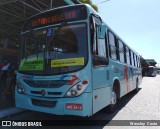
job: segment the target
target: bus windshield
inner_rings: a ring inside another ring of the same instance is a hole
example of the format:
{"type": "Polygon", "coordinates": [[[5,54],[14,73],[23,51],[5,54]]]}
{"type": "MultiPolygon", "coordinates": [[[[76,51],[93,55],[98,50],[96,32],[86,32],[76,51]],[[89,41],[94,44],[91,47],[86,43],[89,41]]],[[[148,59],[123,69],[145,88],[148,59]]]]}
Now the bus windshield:
{"type": "Polygon", "coordinates": [[[23,33],[22,38],[23,36],[23,43],[21,51],[21,57],[19,70],[21,73],[25,73],[37,75],[50,75],[66,73],[76,71],[82,68],[83,68],[87,61],[87,27],[85,23],[69,24],[66,23],[59,26],[54,26],[42,29],[39,29],[33,30],[29,32],[23,33]]]}

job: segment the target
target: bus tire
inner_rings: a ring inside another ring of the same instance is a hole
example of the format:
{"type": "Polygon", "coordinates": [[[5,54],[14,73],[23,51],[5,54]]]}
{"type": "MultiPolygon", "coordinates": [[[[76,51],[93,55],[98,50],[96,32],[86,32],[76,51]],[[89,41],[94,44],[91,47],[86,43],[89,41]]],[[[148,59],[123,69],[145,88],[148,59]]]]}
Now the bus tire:
{"type": "Polygon", "coordinates": [[[136,92],[134,93],[138,93],[139,89],[138,81],[138,77],[136,80],[136,87],[134,91],[136,92]]]}
{"type": "Polygon", "coordinates": [[[118,106],[119,96],[120,91],[119,86],[119,82],[117,81],[115,81],[113,86],[112,93],[112,97],[111,104],[109,106],[109,112],[112,113],[116,111],[114,110],[116,110],[118,106]]]}

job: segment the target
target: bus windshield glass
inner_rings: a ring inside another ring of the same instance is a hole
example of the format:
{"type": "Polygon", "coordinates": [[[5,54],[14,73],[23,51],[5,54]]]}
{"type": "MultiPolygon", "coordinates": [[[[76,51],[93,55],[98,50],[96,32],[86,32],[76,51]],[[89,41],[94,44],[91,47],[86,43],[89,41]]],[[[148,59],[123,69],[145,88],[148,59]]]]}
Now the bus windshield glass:
{"type": "Polygon", "coordinates": [[[21,52],[21,57],[19,71],[23,73],[26,73],[34,75],[48,75],[61,74],[76,71],[84,67],[87,61],[87,28],[86,23],[82,23],[70,24],[66,23],[58,26],[54,26],[46,28],[29,31],[22,34],[23,40],[23,42],[21,52]]]}

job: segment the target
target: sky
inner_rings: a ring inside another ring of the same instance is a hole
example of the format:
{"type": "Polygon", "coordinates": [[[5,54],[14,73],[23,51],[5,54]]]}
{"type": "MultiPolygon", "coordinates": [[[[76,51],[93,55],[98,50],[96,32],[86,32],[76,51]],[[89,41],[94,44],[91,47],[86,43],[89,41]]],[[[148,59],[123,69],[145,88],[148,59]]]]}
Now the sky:
{"type": "Polygon", "coordinates": [[[153,59],[157,62],[156,66],[160,65],[160,0],[110,0],[106,2],[103,2],[107,0],[92,0],[92,3],[97,5],[99,10],[98,12],[102,18],[106,23],[114,32],[120,36],[122,40],[138,53],[145,59],[153,59]]]}

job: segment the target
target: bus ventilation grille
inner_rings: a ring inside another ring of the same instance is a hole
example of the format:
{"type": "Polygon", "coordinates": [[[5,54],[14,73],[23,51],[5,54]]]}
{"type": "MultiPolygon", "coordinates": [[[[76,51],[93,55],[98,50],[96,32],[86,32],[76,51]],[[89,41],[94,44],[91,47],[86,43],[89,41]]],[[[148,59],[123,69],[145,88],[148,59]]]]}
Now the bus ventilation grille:
{"type": "Polygon", "coordinates": [[[25,83],[31,87],[38,88],[59,88],[63,86],[64,85],[70,81],[68,80],[24,80],[25,83]]]}
{"type": "Polygon", "coordinates": [[[36,106],[45,107],[47,107],[52,108],[56,106],[57,101],[53,101],[43,100],[32,99],[32,104],[36,106]]]}

